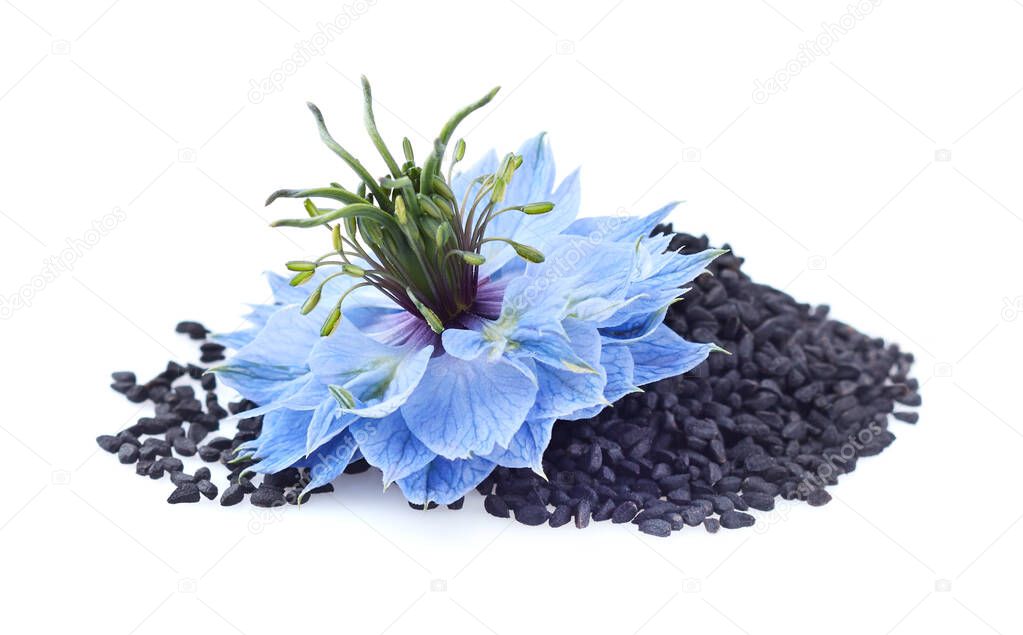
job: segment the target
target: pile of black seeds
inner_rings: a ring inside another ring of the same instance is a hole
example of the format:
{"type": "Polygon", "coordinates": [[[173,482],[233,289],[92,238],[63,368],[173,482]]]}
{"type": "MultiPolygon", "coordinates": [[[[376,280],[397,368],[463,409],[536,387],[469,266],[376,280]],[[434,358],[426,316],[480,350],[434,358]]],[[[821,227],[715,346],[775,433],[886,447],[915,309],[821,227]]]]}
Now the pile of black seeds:
{"type": "MultiPolygon", "coordinates": [[[[842,323],[827,318],[828,307],[800,304],[778,289],[752,282],[741,270],[742,259],[729,252],[709,266],[712,276],[700,276],[667,316],[666,324],[692,341],[716,343],[732,355],[714,354],[692,372],[647,386],[644,393],[632,394],[590,420],[557,424],[542,465],[549,482],[529,470],[498,468],[480,487],[488,513],[530,524],[587,526],[591,520],[635,524],[645,533],[663,537],[684,527],[703,525],[708,531],[749,526],[756,520],[747,510],[771,511],[778,496],[819,506],[832,499],[824,488],[855,468],[858,458],[880,453],[896,438],[888,429],[888,414],[909,423],[917,422],[916,412],[895,412],[896,405],[920,406],[917,381],[907,377],[913,357],[880,339],[871,338],[842,323]]],[[[676,233],[670,247],[691,254],[709,248],[707,238],[676,233]]],[[[656,231],[670,233],[670,225],[656,231]]]]}
{"type": "MultiPolygon", "coordinates": [[[[831,500],[826,488],[854,469],[859,458],[880,453],[896,438],[888,429],[889,416],[915,424],[918,414],[895,407],[920,405],[917,380],[907,377],[913,356],[827,317],[828,307],[800,304],[779,290],[753,282],[741,271],[742,259],[729,252],[708,266],[713,276],[703,275],[669,312],[665,323],[692,341],[714,342],[732,354],[715,354],[688,374],[649,385],[590,420],[557,423],[542,465],[549,481],[525,469],[499,468],[478,487],[488,513],[532,525],[587,527],[592,520],[636,524],[643,533],[664,537],[687,526],[703,526],[708,532],[754,525],[750,510],[772,511],[777,496],[818,506],[831,500]]],[[[234,458],[234,449],[259,435],[262,417],[240,419],[233,437],[213,436],[224,417],[256,407],[246,400],[219,406],[215,379],[199,365],[169,362],[165,371],[141,385],[130,371],[114,373],[112,387],[133,402],[153,401],[155,413],[116,435],[96,438],[100,446],[151,479],[169,476],[174,487],[167,502],[194,502],[219,495],[207,467],[186,475],[180,456],[222,463],[229,471],[220,504],[233,506],[247,495],[254,506],[271,507],[307,500],[308,494],[333,491],[329,485],[305,492],[309,470],[290,468],[253,482],[252,460],[234,458]],[[193,383],[205,391],[204,402],[197,400],[193,383]]],[[[708,248],[708,239],[678,233],[670,246],[690,254],[708,248]]],[[[223,346],[205,341],[200,347],[202,364],[223,359],[223,346]]],[[[176,331],[203,341],[209,332],[198,322],[181,322],[176,331]]],[[[370,468],[364,461],[356,461],[344,472],[357,473],[370,468]]],[[[462,508],[462,499],[447,507],[462,508]]],[[[670,233],[670,225],[656,231],[670,233]]]]}

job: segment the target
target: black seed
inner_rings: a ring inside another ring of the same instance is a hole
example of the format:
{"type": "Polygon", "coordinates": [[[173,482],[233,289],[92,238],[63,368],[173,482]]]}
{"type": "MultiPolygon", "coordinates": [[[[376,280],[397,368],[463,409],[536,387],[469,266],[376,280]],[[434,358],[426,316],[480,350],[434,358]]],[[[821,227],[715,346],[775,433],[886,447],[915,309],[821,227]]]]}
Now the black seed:
{"type": "Polygon", "coordinates": [[[216,386],[216,380],[215,375],[211,373],[203,374],[200,381],[201,387],[205,390],[210,391],[215,390],[216,386]]]}
{"type": "Polygon", "coordinates": [[[218,495],[218,487],[208,480],[197,480],[196,486],[201,494],[211,501],[218,495]]]}
{"type": "Polygon", "coordinates": [[[211,473],[208,467],[201,467],[195,471],[194,475],[195,481],[206,480],[211,480],[211,473]]]}
{"type": "Polygon", "coordinates": [[[130,371],[117,371],[110,374],[114,382],[121,383],[135,384],[137,380],[135,373],[130,371]]]}
{"type": "Polygon", "coordinates": [[[110,435],[102,435],[97,437],[96,438],[96,442],[101,448],[110,453],[117,453],[124,442],[119,437],[110,435]]]}
{"type": "Polygon", "coordinates": [[[486,511],[492,515],[503,518],[507,518],[511,515],[507,504],[501,497],[495,494],[489,494],[484,500],[484,506],[486,511]]]}
{"type": "Polygon", "coordinates": [[[298,484],[300,479],[300,474],[298,468],[288,468],[276,473],[264,476],[264,483],[270,486],[282,489],[286,487],[294,486],[298,484]]]}
{"type": "Polygon", "coordinates": [[[728,529],[732,529],[752,526],[755,522],[755,518],[751,515],[743,512],[735,511],[731,511],[720,515],[720,526],[728,529]]]}
{"type": "Polygon", "coordinates": [[[638,525],[639,531],[651,535],[661,537],[666,537],[670,535],[672,530],[669,522],[661,519],[650,519],[645,521],[644,521],[638,525]]]}
{"type": "Polygon", "coordinates": [[[183,470],[183,464],[181,460],[173,457],[165,457],[160,459],[155,463],[168,472],[177,472],[183,470]]]}
{"type": "Polygon", "coordinates": [[[720,523],[718,519],[714,518],[708,518],[704,520],[704,527],[708,533],[716,533],[720,527],[720,523]]]}
{"type": "Polygon", "coordinates": [[[812,506],[822,506],[828,503],[832,498],[830,494],[824,489],[813,489],[807,496],[807,503],[812,506]]]}
{"type": "Polygon", "coordinates": [[[775,505],[773,496],[759,492],[753,491],[742,493],[742,498],[751,508],[763,511],[769,511],[774,509],[775,505]]]}
{"type": "Polygon", "coordinates": [[[134,383],[124,382],[114,382],[109,385],[113,390],[119,393],[127,395],[128,391],[136,385],[134,383]]]}
{"type": "Polygon", "coordinates": [[[225,437],[219,436],[209,440],[206,444],[206,446],[219,450],[223,450],[230,449],[232,440],[225,437]]]}
{"type": "Polygon", "coordinates": [[[231,506],[241,502],[244,496],[244,492],[239,485],[235,484],[236,485],[231,485],[225,490],[221,496],[220,503],[223,506],[231,506]]]}
{"type": "Polygon", "coordinates": [[[574,513],[575,523],[576,527],[580,529],[587,527],[589,524],[591,516],[591,503],[587,500],[582,500],[577,503],[574,513]]]}
{"type": "Polygon", "coordinates": [[[138,460],[139,456],[139,448],[136,446],[129,443],[124,443],[118,448],[117,453],[119,462],[123,464],[131,464],[138,460]]]}
{"type": "Polygon", "coordinates": [[[179,485],[168,497],[167,502],[172,504],[183,503],[191,503],[198,502],[200,498],[200,491],[195,483],[184,483],[179,485]]]}
{"type": "Polygon", "coordinates": [[[195,482],[194,477],[183,472],[171,472],[170,479],[173,484],[178,485],[185,483],[190,483],[195,482]]]}
{"type": "Polygon", "coordinates": [[[447,505],[448,508],[454,510],[458,510],[462,508],[464,504],[464,497],[463,497],[447,505]]]}
{"type": "Polygon", "coordinates": [[[176,326],[176,332],[188,335],[191,339],[198,340],[204,339],[209,332],[202,324],[194,321],[181,321],[176,326]]]}
{"type": "Polygon", "coordinates": [[[894,417],[899,420],[909,423],[914,424],[918,422],[919,418],[919,414],[916,412],[911,412],[902,411],[894,413],[894,417]]]}
{"type": "Polygon", "coordinates": [[[146,389],[144,386],[134,385],[126,390],[125,394],[129,401],[136,403],[140,403],[144,401],[149,397],[146,389]]]}
{"type": "Polygon", "coordinates": [[[630,522],[635,517],[639,510],[635,502],[631,501],[627,501],[616,507],[611,517],[612,523],[618,524],[630,522]]]}
{"type": "Polygon", "coordinates": [[[280,506],[286,503],[283,494],[283,490],[278,488],[260,485],[250,496],[250,502],[257,507],[263,507],[267,508],[280,506]]]}
{"type": "Polygon", "coordinates": [[[570,522],[572,515],[572,508],[568,505],[564,504],[557,506],[548,519],[549,526],[555,528],[562,526],[570,522]]]}
{"type": "Polygon", "coordinates": [[[220,457],[220,451],[205,445],[198,448],[198,454],[203,461],[210,462],[216,462],[220,457]]]}
{"type": "Polygon", "coordinates": [[[515,511],[515,519],[519,522],[527,525],[534,526],[547,522],[549,515],[546,507],[539,505],[525,505],[515,511]]]}
{"type": "Polygon", "coordinates": [[[197,450],[196,443],[190,439],[180,436],[173,439],[173,449],[179,454],[183,456],[192,456],[196,454],[197,450]]]}

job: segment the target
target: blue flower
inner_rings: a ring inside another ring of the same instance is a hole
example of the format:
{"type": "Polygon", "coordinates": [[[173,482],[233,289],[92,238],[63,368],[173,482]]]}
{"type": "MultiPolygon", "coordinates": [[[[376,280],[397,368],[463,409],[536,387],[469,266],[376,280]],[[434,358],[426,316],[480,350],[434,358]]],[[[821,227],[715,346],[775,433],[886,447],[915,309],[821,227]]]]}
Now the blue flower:
{"type": "MultiPolygon", "coordinates": [[[[579,178],[577,170],[555,185],[555,167],[548,140],[541,133],[500,163],[493,153],[449,181],[454,200],[478,199],[485,189],[504,188],[498,200],[516,213],[494,213],[480,232],[474,250],[457,253],[470,275],[452,278],[465,306],[429,295],[429,284],[410,275],[407,296],[370,283],[374,262],[390,259],[386,253],[347,258],[343,275],[292,262],[300,282],[317,287],[311,296],[278,274],[268,274],[275,304],[252,307],[250,327],[218,338],[237,352],[216,371],[223,382],[260,407],[243,416],[264,415],[262,435],[238,449],[259,460],[252,469],[268,474],[290,466],[311,467],[311,488],[331,481],[360,456],[382,472],[385,487],[395,481],[411,503],[452,503],[481,482],[497,466],[528,468],[542,474],[542,457],[555,421],[589,418],[643,385],[682,373],[701,363],[716,346],[688,342],[662,323],[667,309],[721,251],[684,255],[667,250],[670,236],[649,236],[675,205],[670,205],[644,217],[591,217],[578,219],[579,178]],[[320,297],[342,297],[336,305],[319,304],[320,297]]],[[[404,174],[428,175],[429,159],[422,173],[411,170],[410,150],[404,174]]],[[[283,194],[316,197],[311,190],[283,194]]],[[[400,219],[404,211],[400,202],[392,212],[400,219]]],[[[395,180],[395,192],[408,184],[395,180]]]]}

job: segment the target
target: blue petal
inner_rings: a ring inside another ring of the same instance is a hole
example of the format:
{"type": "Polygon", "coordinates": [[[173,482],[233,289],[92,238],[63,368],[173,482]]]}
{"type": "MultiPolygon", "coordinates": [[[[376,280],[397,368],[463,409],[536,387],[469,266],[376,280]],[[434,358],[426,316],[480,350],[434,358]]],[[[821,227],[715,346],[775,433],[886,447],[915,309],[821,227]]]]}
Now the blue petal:
{"type": "Polygon", "coordinates": [[[421,505],[431,502],[439,504],[449,504],[464,496],[490,474],[494,466],[493,462],[480,457],[450,460],[438,456],[425,467],[397,481],[400,488],[410,502],[421,505]]]}
{"type": "Polygon", "coordinates": [[[350,430],[358,443],[364,457],[369,463],[382,471],[385,487],[394,481],[405,477],[423,468],[437,455],[426,447],[408,428],[400,412],[396,412],[379,419],[360,419],[351,425],[350,430]]]}
{"type": "Polygon", "coordinates": [[[309,366],[322,384],[343,386],[359,400],[357,407],[342,410],[359,416],[382,417],[396,410],[414,392],[425,372],[434,347],[428,346],[418,350],[411,346],[391,346],[366,336],[349,323],[344,323],[329,337],[319,339],[309,358],[309,366]]]}
{"type": "Polygon", "coordinates": [[[236,390],[244,397],[258,403],[264,404],[278,400],[302,388],[308,382],[306,360],[313,347],[319,339],[318,330],[294,307],[283,307],[273,314],[262,331],[223,365],[214,369],[224,384],[236,390]]]}
{"type": "Polygon", "coordinates": [[[252,457],[261,460],[251,468],[259,473],[274,473],[290,466],[305,455],[306,447],[306,431],[312,415],[311,411],[295,411],[283,409],[269,413],[264,417],[262,429],[258,438],[239,447],[240,451],[252,450],[252,457]]]}
{"type": "Polygon", "coordinates": [[[626,395],[635,392],[639,392],[639,388],[635,385],[635,378],[634,373],[635,363],[628,347],[623,345],[605,344],[601,352],[601,364],[607,371],[607,383],[605,388],[604,395],[607,401],[614,403],[626,395]]]}
{"type": "Polygon", "coordinates": [[[529,468],[539,474],[543,474],[542,465],[543,454],[549,444],[555,419],[531,419],[526,421],[512,439],[507,448],[498,448],[486,458],[501,466],[515,468],[529,468]]]}
{"type": "Polygon", "coordinates": [[[546,363],[535,363],[535,371],[538,387],[535,403],[529,414],[529,419],[556,418],[568,415],[578,410],[605,402],[604,394],[607,378],[604,368],[600,365],[601,347],[601,339],[595,327],[573,320],[566,320],[565,327],[571,342],[571,351],[587,367],[595,369],[591,372],[579,372],[565,369],[562,365],[553,365],[546,363]]]}
{"type": "Polygon", "coordinates": [[[327,443],[321,446],[302,462],[305,467],[310,467],[310,481],[303,490],[311,490],[331,482],[337,478],[351,462],[357,449],[357,444],[353,435],[347,430],[327,443]]]}
{"type": "Polygon", "coordinates": [[[211,334],[210,339],[236,351],[253,340],[259,332],[266,324],[272,314],[281,308],[279,305],[263,304],[252,304],[250,313],[245,316],[245,320],[252,326],[231,332],[211,334]]]}
{"type": "Polygon", "coordinates": [[[210,336],[211,340],[224,346],[230,349],[238,350],[252,341],[259,332],[260,328],[249,328],[227,333],[218,333],[210,336]]]}
{"type": "MultiPolygon", "coordinates": [[[[282,305],[297,304],[304,302],[308,294],[307,290],[301,287],[294,287],[289,284],[289,279],[281,275],[274,272],[266,272],[267,279],[272,292],[275,303],[282,305]]],[[[311,285],[311,281],[306,283],[311,285]]]]}
{"type": "Polygon", "coordinates": [[[606,319],[628,303],[627,294],[632,274],[632,265],[636,252],[634,245],[623,243],[600,243],[576,236],[562,236],[561,240],[550,252],[545,263],[532,268],[528,268],[524,277],[531,281],[529,289],[534,293],[549,294],[568,300],[565,316],[587,321],[598,321],[606,319]]]}
{"type": "Polygon", "coordinates": [[[663,221],[679,203],[673,202],[644,217],[629,217],[615,216],[589,217],[578,219],[567,228],[564,233],[573,235],[586,236],[596,240],[605,241],[615,241],[632,240],[640,236],[647,236],[657,225],[663,221]]]}
{"type": "MultiPolygon", "coordinates": [[[[555,174],[555,166],[549,143],[546,139],[546,133],[541,133],[522,144],[518,151],[524,161],[516,171],[506,192],[502,207],[525,204],[532,202],[547,200],[553,189],[555,174]]],[[[516,213],[506,213],[494,218],[488,227],[487,235],[514,238],[518,230],[523,224],[524,215],[516,213]]],[[[528,218],[528,222],[540,217],[528,218]]],[[[483,255],[488,255],[487,249],[483,255]]]]}
{"type": "Polygon", "coordinates": [[[276,366],[251,362],[241,359],[231,359],[227,365],[212,369],[223,384],[235,390],[243,397],[256,403],[273,404],[273,408],[268,408],[265,412],[280,406],[291,397],[303,391],[314,378],[304,367],[276,366]]]}
{"type": "Polygon", "coordinates": [[[605,336],[624,341],[639,339],[646,336],[663,318],[669,306],[685,292],[682,286],[706,271],[707,264],[726,251],[709,249],[692,255],[683,255],[668,251],[654,256],[647,273],[649,277],[635,281],[629,287],[628,294],[636,299],[622,308],[600,325],[605,336]]]}
{"type": "Polygon", "coordinates": [[[488,454],[496,446],[506,446],[520,426],[533,403],[537,390],[535,379],[505,360],[489,361],[482,358],[474,361],[465,361],[446,354],[430,360],[429,367],[418,388],[400,409],[409,428],[431,451],[448,458],[463,458],[473,454],[488,454]]]}
{"type": "Polygon", "coordinates": [[[717,349],[716,345],[688,342],[662,323],[648,338],[626,344],[634,360],[634,382],[639,386],[669,377],[676,376],[693,368],[704,361],[710,352],[717,349]]]}
{"type": "Polygon", "coordinates": [[[322,400],[314,410],[306,433],[306,451],[308,455],[317,448],[331,441],[358,419],[356,415],[342,412],[335,399],[325,391],[321,395],[322,400]]]}
{"type": "Polygon", "coordinates": [[[492,348],[493,343],[486,340],[481,332],[468,329],[448,328],[441,334],[444,350],[450,355],[466,361],[474,360],[492,348]]]}
{"type": "Polygon", "coordinates": [[[542,132],[522,144],[517,152],[522,158],[522,163],[516,171],[506,193],[506,200],[510,205],[522,204],[538,200],[542,200],[552,191],[555,177],[555,164],[549,141],[546,133],[542,132]]]}
{"type": "MultiPolygon", "coordinates": [[[[546,134],[543,133],[525,142],[518,152],[523,158],[523,163],[515,173],[502,206],[519,205],[534,202],[548,201],[556,204],[552,211],[541,216],[527,216],[517,213],[507,213],[496,217],[488,226],[486,233],[487,237],[504,237],[533,246],[543,251],[564,230],[571,224],[578,212],[579,200],[579,179],[578,170],[572,172],[554,191],[555,165],[546,134]]],[[[483,254],[489,260],[480,268],[481,276],[487,276],[515,257],[514,251],[505,243],[495,242],[484,246],[483,254]]]]}

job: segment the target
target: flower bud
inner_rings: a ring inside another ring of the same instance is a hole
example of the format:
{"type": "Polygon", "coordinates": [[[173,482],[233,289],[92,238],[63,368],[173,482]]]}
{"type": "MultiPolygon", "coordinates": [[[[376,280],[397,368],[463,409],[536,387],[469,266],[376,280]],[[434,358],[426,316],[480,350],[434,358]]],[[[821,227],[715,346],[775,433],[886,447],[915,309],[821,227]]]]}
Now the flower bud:
{"type": "Polygon", "coordinates": [[[446,182],[440,177],[434,174],[433,181],[433,188],[441,195],[448,200],[457,203],[456,199],[454,194],[446,182]]]}
{"type": "Polygon", "coordinates": [[[455,148],[453,156],[456,162],[460,161],[463,159],[466,147],[465,140],[460,138],[457,142],[455,148]]]}
{"type": "Polygon", "coordinates": [[[403,197],[399,196],[395,200],[394,210],[395,216],[399,224],[403,226],[407,226],[409,222],[408,214],[403,197]]]}
{"type": "Polygon", "coordinates": [[[450,225],[446,223],[442,223],[437,228],[434,238],[435,244],[439,247],[444,245],[451,236],[452,234],[450,225]]]}
{"type": "Polygon", "coordinates": [[[290,286],[299,286],[307,281],[314,275],[314,271],[303,271],[296,274],[289,282],[290,286]]]}
{"type": "Polygon", "coordinates": [[[343,246],[341,234],[341,225],[335,225],[332,230],[332,240],[334,249],[339,253],[341,253],[343,249],[343,246]]]}
{"type": "Polygon", "coordinates": [[[345,264],[341,265],[343,271],[346,275],[360,278],[366,276],[366,271],[362,268],[355,265],[349,264],[345,264]]]}
{"type": "Polygon", "coordinates": [[[547,213],[554,209],[554,204],[549,202],[535,202],[522,206],[522,212],[528,215],[538,215],[547,213]]]}
{"type": "Polygon", "coordinates": [[[336,305],[332,310],[324,322],[321,328],[320,334],[324,337],[328,336],[332,334],[341,318],[341,310],[340,305],[336,305]]]}
{"type": "Polygon", "coordinates": [[[307,314],[313,310],[318,304],[321,298],[322,287],[317,287],[309,296],[303,304],[300,310],[303,315],[307,314]]]}
{"type": "Polygon", "coordinates": [[[523,244],[515,242],[510,242],[517,255],[530,262],[535,263],[542,263],[545,259],[544,255],[538,250],[533,247],[523,244]]]}
{"type": "Polygon", "coordinates": [[[486,258],[479,253],[461,250],[455,250],[453,253],[457,254],[460,258],[468,264],[475,266],[480,266],[486,262],[486,258]]]}
{"type": "Polygon", "coordinates": [[[429,197],[419,194],[417,196],[421,208],[430,216],[440,221],[444,221],[447,218],[441,208],[429,197]]]}

